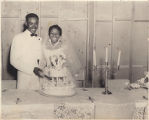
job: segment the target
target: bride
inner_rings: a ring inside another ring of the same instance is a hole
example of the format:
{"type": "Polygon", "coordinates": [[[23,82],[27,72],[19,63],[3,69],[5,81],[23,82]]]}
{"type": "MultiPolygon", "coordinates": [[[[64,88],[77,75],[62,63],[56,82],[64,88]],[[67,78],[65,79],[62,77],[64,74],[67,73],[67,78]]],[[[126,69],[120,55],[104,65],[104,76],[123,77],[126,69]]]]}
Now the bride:
{"type": "Polygon", "coordinates": [[[75,94],[75,81],[74,76],[79,69],[80,67],[80,63],[74,53],[71,46],[70,45],[65,42],[67,41],[62,40],[62,30],[58,25],[54,25],[49,27],[49,39],[43,43],[43,52],[46,63],[46,67],[45,65],[43,69],[44,76],[40,81],[41,86],[41,90],[44,94],[48,95],[63,96],[70,96],[75,94]],[[71,66],[73,65],[74,67],[71,66]],[[78,69],[77,67],[78,65],[78,69]]]}

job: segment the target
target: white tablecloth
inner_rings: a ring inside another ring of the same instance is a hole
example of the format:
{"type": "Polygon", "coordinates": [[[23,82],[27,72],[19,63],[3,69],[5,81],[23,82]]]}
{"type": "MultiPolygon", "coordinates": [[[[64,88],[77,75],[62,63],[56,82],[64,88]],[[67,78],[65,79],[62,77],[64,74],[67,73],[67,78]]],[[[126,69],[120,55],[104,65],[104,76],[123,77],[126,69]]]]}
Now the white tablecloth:
{"type": "MultiPolygon", "coordinates": [[[[104,95],[101,93],[105,90],[102,88],[78,88],[76,89],[77,93],[75,96],[69,97],[52,97],[54,96],[46,97],[41,95],[37,92],[35,91],[25,90],[7,89],[2,92],[2,117],[5,118],[41,118],[39,119],[46,118],[58,118],[58,117],[54,111],[56,107],[57,106],[61,106],[61,104],[64,104],[66,108],[70,108],[75,109],[78,113],[76,114],[81,116],[80,118],[83,118],[81,115],[84,115],[84,118],[91,118],[102,119],[108,118],[115,119],[131,119],[133,115],[136,106],[136,102],[141,101],[145,101],[142,96],[147,96],[147,90],[142,88],[130,91],[124,88],[124,82],[119,82],[113,81],[113,84],[109,83],[110,89],[113,93],[110,95],[104,95]],[[79,113],[78,111],[81,111],[81,109],[85,112],[79,113]],[[86,108],[86,110],[91,110],[89,111],[85,111],[86,108]],[[118,86],[116,85],[119,84],[118,86]]],[[[70,113],[70,109],[69,109],[69,113],[70,113]]],[[[75,115],[73,114],[74,115],[69,115],[71,116],[75,115]]],[[[65,110],[67,109],[62,109],[65,110]]],[[[62,112],[64,111],[59,111],[62,112]]]]}

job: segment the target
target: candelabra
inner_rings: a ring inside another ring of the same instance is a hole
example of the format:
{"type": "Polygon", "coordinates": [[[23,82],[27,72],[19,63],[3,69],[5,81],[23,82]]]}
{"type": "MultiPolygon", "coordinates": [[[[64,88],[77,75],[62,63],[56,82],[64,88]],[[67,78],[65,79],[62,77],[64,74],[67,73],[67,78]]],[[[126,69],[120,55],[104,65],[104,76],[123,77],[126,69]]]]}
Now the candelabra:
{"type": "MultiPolygon", "coordinates": [[[[108,64],[108,62],[105,62],[105,68],[104,66],[105,76],[105,92],[104,90],[103,94],[112,94],[111,90],[110,92],[108,87],[108,83],[109,77],[108,79],[109,74],[112,70],[113,69],[115,68],[111,68],[108,64]]],[[[120,66],[121,65],[117,66],[117,68],[115,72],[119,71],[120,67],[120,66]]]]}

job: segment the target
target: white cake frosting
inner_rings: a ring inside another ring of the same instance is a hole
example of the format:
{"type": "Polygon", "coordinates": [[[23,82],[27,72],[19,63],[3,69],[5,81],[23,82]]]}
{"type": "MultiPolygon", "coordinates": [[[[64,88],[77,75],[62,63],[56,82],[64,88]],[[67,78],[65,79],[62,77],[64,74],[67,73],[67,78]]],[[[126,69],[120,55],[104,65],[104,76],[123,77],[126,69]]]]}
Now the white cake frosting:
{"type": "Polygon", "coordinates": [[[74,81],[73,78],[70,73],[65,66],[64,68],[60,69],[56,69],[50,68],[49,70],[49,74],[48,76],[52,79],[46,79],[48,78],[44,79],[44,80],[42,92],[47,95],[60,96],[71,96],[75,94],[75,85],[73,81],[74,81]]]}
{"type": "Polygon", "coordinates": [[[56,69],[50,69],[50,73],[49,71],[50,77],[66,77],[67,76],[66,69],[67,68],[63,68],[58,70],[56,69]]]}

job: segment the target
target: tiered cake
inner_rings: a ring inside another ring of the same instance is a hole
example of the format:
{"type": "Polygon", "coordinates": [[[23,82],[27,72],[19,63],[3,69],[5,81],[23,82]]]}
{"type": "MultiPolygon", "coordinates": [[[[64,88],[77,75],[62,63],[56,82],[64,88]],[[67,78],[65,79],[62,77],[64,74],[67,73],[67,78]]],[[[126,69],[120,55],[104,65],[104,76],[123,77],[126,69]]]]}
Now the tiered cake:
{"type": "Polygon", "coordinates": [[[47,66],[46,71],[46,75],[50,78],[44,78],[43,87],[42,92],[47,95],[62,96],[71,96],[75,94],[75,86],[73,78],[71,74],[67,68],[67,67],[64,66],[65,62],[66,62],[65,57],[61,54],[59,55],[53,55],[53,56],[49,58],[50,62],[50,66],[47,66]]]}

